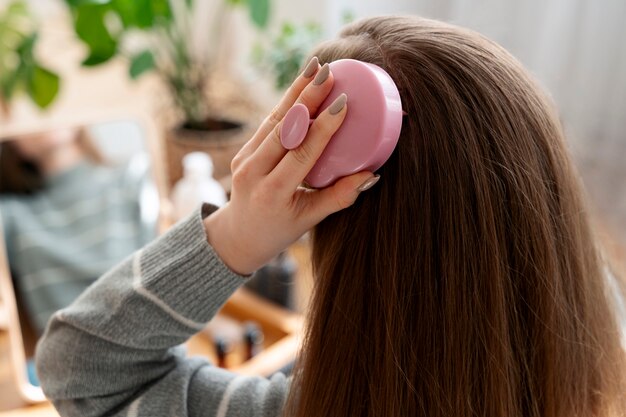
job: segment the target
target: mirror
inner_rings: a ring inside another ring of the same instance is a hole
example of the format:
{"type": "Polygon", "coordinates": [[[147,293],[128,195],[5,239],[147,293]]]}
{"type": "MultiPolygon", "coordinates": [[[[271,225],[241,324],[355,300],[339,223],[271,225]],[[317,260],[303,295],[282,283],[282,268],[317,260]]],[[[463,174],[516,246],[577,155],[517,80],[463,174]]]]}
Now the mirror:
{"type": "Polygon", "coordinates": [[[36,342],[54,312],[70,304],[81,292],[101,275],[156,236],[159,213],[159,199],[151,167],[150,149],[140,124],[133,121],[109,121],[86,126],[75,126],[0,140],[0,349],[10,348],[10,355],[1,354],[0,379],[12,374],[12,384],[0,382],[0,409],[13,407],[16,401],[36,402],[45,400],[34,371],[33,353],[36,342]]]}

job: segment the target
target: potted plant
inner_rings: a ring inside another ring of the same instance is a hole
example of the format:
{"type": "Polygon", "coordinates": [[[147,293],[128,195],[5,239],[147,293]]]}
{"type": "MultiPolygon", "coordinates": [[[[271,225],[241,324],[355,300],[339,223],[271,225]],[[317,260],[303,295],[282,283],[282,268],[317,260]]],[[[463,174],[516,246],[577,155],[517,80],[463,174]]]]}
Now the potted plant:
{"type": "Polygon", "coordinates": [[[47,109],[58,95],[60,84],[60,79],[58,75],[40,63],[35,53],[35,47],[38,39],[37,24],[24,1],[13,1],[0,14],[0,117],[9,118],[11,111],[10,102],[20,93],[25,94],[41,109],[47,109]]]}
{"type": "Polygon", "coordinates": [[[213,21],[197,21],[197,6],[206,6],[206,2],[186,0],[65,0],[71,12],[76,35],[88,47],[88,54],[81,65],[94,67],[120,55],[129,59],[129,76],[136,78],[147,72],[154,72],[165,86],[177,115],[176,123],[168,128],[166,143],[171,184],[181,176],[180,160],[185,153],[194,150],[205,150],[214,158],[216,179],[230,172],[230,161],[244,141],[242,135],[246,120],[233,120],[216,110],[219,106],[214,104],[208,90],[216,44],[220,43],[218,30],[226,8],[238,6],[247,8],[251,20],[255,26],[261,29],[266,28],[269,18],[270,0],[220,0],[218,12],[213,14],[213,21]]]}

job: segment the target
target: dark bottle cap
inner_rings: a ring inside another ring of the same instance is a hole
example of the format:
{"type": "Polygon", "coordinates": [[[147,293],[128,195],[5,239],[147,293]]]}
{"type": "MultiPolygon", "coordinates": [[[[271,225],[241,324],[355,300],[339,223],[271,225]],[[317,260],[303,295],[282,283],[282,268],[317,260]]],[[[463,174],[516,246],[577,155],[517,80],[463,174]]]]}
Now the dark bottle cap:
{"type": "Polygon", "coordinates": [[[245,326],[244,339],[246,344],[247,360],[257,355],[261,351],[264,339],[264,335],[260,327],[257,323],[253,322],[248,322],[245,326]]]}
{"type": "Polygon", "coordinates": [[[246,343],[257,344],[262,344],[264,339],[264,335],[260,327],[257,323],[253,322],[248,322],[245,326],[245,331],[244,336],[246,343]]]}
{"type": "Polygon", "coordinates": [[[231,351],[231,346],[228,340],[222,337],[217,336],[214,340],[218,361],[218,366],[224,368],[226,367],[226,358],[227,354],[231,351]]]}

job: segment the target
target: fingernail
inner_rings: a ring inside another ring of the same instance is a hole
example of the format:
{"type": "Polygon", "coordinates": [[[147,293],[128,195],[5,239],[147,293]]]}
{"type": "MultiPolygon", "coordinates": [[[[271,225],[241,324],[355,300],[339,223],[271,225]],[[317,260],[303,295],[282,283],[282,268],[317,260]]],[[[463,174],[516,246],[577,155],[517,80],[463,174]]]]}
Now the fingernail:
{"type": "Polygon", "coordinates": [[[329,107],[329,114],[331,115],[335,115],[337,114],[344,108],[347,101],[347,95],[343,92],[329,107]]]}
{"type": "Polygon", "coordinates": [[[364,182],[360,187],[358,187],[357,191],[362,192],[368,190],[374,186],[379,180],[381,175],[377,175],[373,177],[364,182]]]}
{"type": "Polygon", "coordinates": [[[306,136],[309,126],[309,115],[308,108],[302,104],[296,104],[288,111],[283,120],[280,132],[280,137],[281,143],[284,148],[289,150],[297,148],[302,142],[306,136]]]}
{"type": "Polygon", "coordinates": [[[317,74],[313,82],[314,85],[320,85],[324,83],[328,77],[330,72],[330,69],[328,63],[325,63],[317,74]]]}
{"type": "Polygon", "coordinates": [[[309,78],[313,76],[313,75],[316,71],[318,67],[319,61],[317,57],[315,55],[309,62],[301,75],[305,78],[309,78]]]}

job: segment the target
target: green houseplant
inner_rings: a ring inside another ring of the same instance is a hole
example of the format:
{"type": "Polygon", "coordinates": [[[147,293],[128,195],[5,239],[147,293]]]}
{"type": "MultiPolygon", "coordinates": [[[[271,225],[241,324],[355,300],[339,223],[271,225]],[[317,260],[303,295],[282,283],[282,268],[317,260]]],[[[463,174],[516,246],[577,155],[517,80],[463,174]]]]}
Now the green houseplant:
{"type": "MultiPolygon", "coordinates": [[[[313,20],[300,24],[288,21],[284,22],[277,33],[271,37],[270,42],[256,42],[253,51],[253,62],[266,73],[272,76],[275,89],[282,92],[295,80],[310,51],[323,39],[323,30],[321,24],[313,20]]],[[[355,20],[355,14],[351,9],[345,9],[342,14],[342,24],[347,24],[355,20]]]]}
{"type": "Polygon", "coordinates": [[[285,22],[282,25],[278,34],[272,38],[269,47],[265,46],[260,42],[256,44],[253,50],[253,62],[267,73],[272,75],[274,82],[274,86],[277,90],[281,91],[287,88],[297,76],[309,51],[319,42],[322,37],[322,28],[317,22],[309,22],[303,25],[297,25],[291,22],[285,22]]]}
{"type": "Polygon", "coordinates": [[[4,117],[9,117],[11,112],[11,101],[20,94],[26,94],[40,109],[46,109],[51,105],[59,92],[60,84],[60,79],[58,75],[40,63],[35,53],[35,47],[38,39],[38,35],[36,22],[24,1],[14,1],[0,12],[0,111],[4,117]]]}
{"type": "MultiPolygon", "coordinates": [[[[168,150],[168,157],[176,160],[169,161],[171,182],[180,177],[181,169],[179,160],[183,153],[198,147],[222,148],[238,136],[245,121],[231,120],[213,112],[214,106],[207,91],[211,74],[215,43],[219,42],[219,30],[226,11],[234,6],[246,8],[251,21],[258,29],[263,29],[268,25],[270,10],[270,0],[220,0],[218,12],[206,21],[198,22],[196,18],[197,7],[204,2],[191,0],[64,0],[70,10],[76,35],[87,46],[88,52],[81,65],[90,67],[104,64],[116,56],[128,58],[130,77],[137,78],[148,72],[154,72],[166,87],[178,117],[178,123],[167,132],[168,144],[175,147],[168,150]],[[204,45],[197,43],[198,32],[204,41],[204,45]],[[185,149],[177,149],[184,145],[185,149]]],[[[212,154],[216,167],[216,177],[224,175],[228,169],[229,159],[236,150],[227,150],[224,155],[213,155],[210,149],[202,149],[212,154]],[[215,161],[216,157],[225,161],[215,161]]]]}

